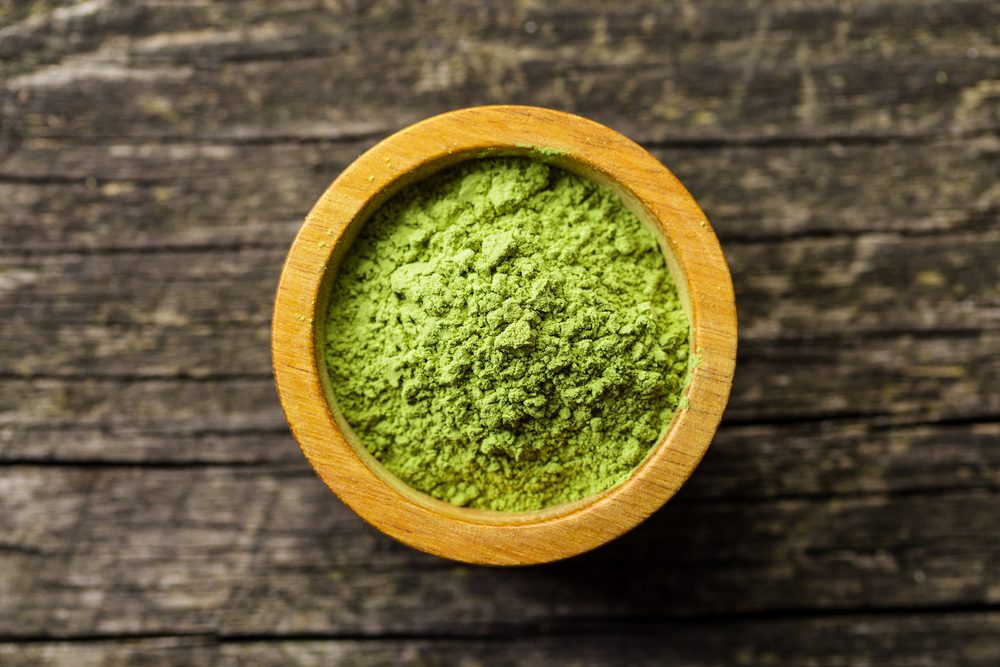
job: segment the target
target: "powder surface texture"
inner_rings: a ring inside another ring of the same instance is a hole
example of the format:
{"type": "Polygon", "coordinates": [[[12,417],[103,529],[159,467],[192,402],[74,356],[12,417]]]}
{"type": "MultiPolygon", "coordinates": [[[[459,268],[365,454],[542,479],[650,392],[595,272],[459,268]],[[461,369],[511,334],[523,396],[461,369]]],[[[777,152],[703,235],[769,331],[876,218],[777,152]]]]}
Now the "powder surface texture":
{"type": "Polygon", "coordinates": [[[413,487],[454,504],[505,511],[533,510],[598,493],[624,480],[668,427],[688,376],[689,322],[654,237],[611,191],[557,167],[522,158],[492,158],[466,162],[401,191],[374,213],[348,251],[334,279],[326,325],[325,353],[333,400],[366,448],[394,474],[413,487]]]}

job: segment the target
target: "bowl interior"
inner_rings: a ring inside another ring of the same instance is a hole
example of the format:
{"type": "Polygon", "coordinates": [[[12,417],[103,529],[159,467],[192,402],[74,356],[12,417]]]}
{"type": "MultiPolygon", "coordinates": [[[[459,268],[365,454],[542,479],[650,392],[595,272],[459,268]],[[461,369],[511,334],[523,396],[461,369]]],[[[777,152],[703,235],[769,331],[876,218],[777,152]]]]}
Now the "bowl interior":
{"type": "MultiPolygon", "coordinates": [[[[507,525],[536,523],[572,513],[629,484],[657,450],[668,446],[681,410],[677,410],[669,426],[626,480],[600,493],[572,502],[524,512],[505,512],[457,506],[437,499],[408,485],[392,473],[366,449],[339,409],[333,396],[323,348],[326,338],[326,317],[332,285],[340,264],[369,217],[396,193],[442,170],[468,160],[501,156],[524,157],[548,163],[593,181],[610,189],[618,195],[629,210],[655,235],[688,317],[693,324],[687,277],[678,262],[669,233],[667,221],[657,219],[630,189],[604,172],[571,154],[522,145],[498,145],[485,150],[448,154],[400,175],[371,199],[351,221],[334,246],[326,268],[312,315],[316,344],[315,355],[321,383],[332,416],[356,455],[382,482],[410,500],[432,511],[466,522],[507,525]]],[[[689,332],[689,345],[692,351],[698,350],[695,339],[696,329],[692,326],[689,332]]],[[[690,386],[686,386],[682,392],[686,396],[690,386]]]]}

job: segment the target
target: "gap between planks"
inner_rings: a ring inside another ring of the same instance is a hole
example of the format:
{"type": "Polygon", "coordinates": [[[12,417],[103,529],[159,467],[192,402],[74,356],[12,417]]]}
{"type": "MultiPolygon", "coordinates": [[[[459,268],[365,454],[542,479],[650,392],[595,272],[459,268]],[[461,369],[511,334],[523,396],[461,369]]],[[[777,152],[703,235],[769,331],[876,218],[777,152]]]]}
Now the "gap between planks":
{"type": "Polygon", "coordinates": [[[939,615],[992,616],[1000,612],[1000,604],[948,605],[864,607],[821,610],[791,608],[751,612],[694,614],[682,617],[639,615],[626,618],[591,616],[575,617],[580,629],[564,626],[551,630],[539,625],[508,626],[494,629],[488,633],[408,633],[402,632],[373,634],[359,633],[299,632],[283,634],[279,633],[140,633],[0,635],[0,644],[18,644],[135,641],[166,639],[201,639],[221,643],[246,643],[312,641],[353,642],[404,641],[435,641],[446,642],[505,641],[516,639],[598,637],[619,636],[625,628],[629,635],[641,636],[664,628],[683,628],[708,624],[729,625],[767,621],[777,622],[784,621],[795,622],[850,618],[884,618],[907,619],[939,615]]]}
{"type": "MultiPolygon", "coordinates": [[[[1000,131],[1000,125],[930,132],[798,134],[715,136],[680,138],[668,140],[645,139],[638,135],[629,137],[648,150],[690,149],[719,150],[737,148],[777,149],[803,147],[820,147],[832,145],[854,146],[916,145],[933,143],[944,140],[970,140],[995,137],[1000,131]]],[[[393,126],[378,130],[356,133],[300,134],[281,134],[253,136],[201,135],[193,134],[161,135],[91,135],[57,134],[33,135],[28,140],[62,141],[75,146],[105,146],[110,142],[172,145],[197,144],[232,146],[343,144],[375,142],[401,128],[393,126]]],[[[16,135],[11,137],[15,142],[25,139],[16,135]]],[[[16,142],[8,152],[13,153],[17,146],[16,142]]]]}

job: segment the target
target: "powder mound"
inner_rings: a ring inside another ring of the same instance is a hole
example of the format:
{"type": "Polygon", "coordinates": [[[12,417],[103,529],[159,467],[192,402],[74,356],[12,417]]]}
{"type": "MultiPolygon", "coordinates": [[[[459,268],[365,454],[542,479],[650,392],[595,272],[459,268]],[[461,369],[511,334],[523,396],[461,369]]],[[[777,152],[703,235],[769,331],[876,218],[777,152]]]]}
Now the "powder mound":
{"type": "Polygon", "coordinates": [[[414,487],[453,504],[506,511],[534,510],[598,493],[624,480],[668,427],[687,379],[689,324],[655,238],[611,191],[556,167],[519,157],[469,161],[398,193],[372,216],[352,245],[334,279],[327,322],[325,354],[334,402],[368,450],[398,477],[414,487]]]}

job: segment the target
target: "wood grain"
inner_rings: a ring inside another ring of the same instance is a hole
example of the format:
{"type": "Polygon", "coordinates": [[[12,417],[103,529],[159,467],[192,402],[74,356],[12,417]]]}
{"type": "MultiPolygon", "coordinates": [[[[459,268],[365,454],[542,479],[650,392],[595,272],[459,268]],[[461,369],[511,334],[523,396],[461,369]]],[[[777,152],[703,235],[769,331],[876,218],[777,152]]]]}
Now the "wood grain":
{"type": "Polygon", "coordinates": [[[571,0],[537,4],[485,6],[466,0],[433,7],[398,1],[374,4],[346,2],[316,7],[303,3],[156,3],[99,2],[69,20],[52,15],[9,25],[3,41],[11,57],[3,72],[10,79],[8,136],[105,140],[118,137],[203,138],[256,142],[282,138],[335,138],[385,133],[426,116],[475,103],[531,103],[575,112],[610,125],[643,143],[668,139],[757,141],[763,138],[903,136],[996,129],[999,113],[990,79],[996,77],[995,6],[988,0],[893,2],[782,1],[758,7],[721,2],[665,5],[654,0],[584,9],[571,0]],[[79,35],[79,46],[60,35],[79,35]]]}
{"type": "MultiPolygon", "coordinates": [[[[704,465],[705,472],[685,489],[684,498],[768,500],[790,498],[825,500],[841,496],[918,494],[967,489],[988,490],[1000,488],[1000,448],[992,446],[1000,435],[1000,426],[994,422],[902,426],[877,423],[870,417],[863,421],[808,421],[784,424],[722,425],[704,465]]],[[[306,474],[307,469],[284,426],[271,429],[241,423],[227,427],[177,424],[171,429],[82,423],[78,424],[43,424],[18,430],[3,428],[3,462],[44,465],[131,465],[148,467],[249,466],[280,464],[279,469],[306,474]]]]}
{"type": "MultiPolygon", "coordinates": [[[[799,239],[782,242],[729,243],[725,248],[731,265],[745,277],[737,288],[748,340],[798,339],[893,332],[957,332],[992,328],[999,322],[1000,286],[984,279],[976,268],[988,264],[1000,249],[1000,229],[935,236],[908,237],[894,233],[848,237],[799,239]]],[[[150,323],[199,336],[198,326],[260,326],[269,323],[269,302],[284,253],[281,249],[239,248],[184,249],[102,254],[76,253],[0,256],[0,271],[4,271],[7,297],[0,307],[0,314],[15,327],[11,335],[17,337],[18,326],[52,336],[67,326],[117,327],[122,334],[155,333],[150,323]],[[177,263],[185,264],[185,274],[177,276],[177,263]]],[[[45,367],[61,361],[36,349],[29,366],[45,367]]],[[[2,360],[11,365],[15,356],[2,360]]]]}
{"type": "MultiPolygon", "coordinates": [[[[0,191],[6,204],[0,208],[0,251],[48,253],[114,252],[269,248],[285,252],[315,197],[356,156],[375,143],[375,139],[347,141],[287,141],[255,145],[233,145],[215,141],[189,140],[164,144],[141,138],[83,144],[28,139],[0,160],[0,191]],[[252,167],[267,163],[267,171],[252,167]]],[[[938,138],[920,143],[902,142],[793,144],[764,148],[753,146],[646,146],[684,182],[704,207],[729,254],[742,242],[763,242],[778,250],[789,241],[880,234],[948,236],[950,232],[993,230],[1000,199],[993,176],[1000,168],[1000,142],[993,136],[969,140],[938,138]]]]}
{"type": "Polygon", "coordinates": [[[839,667],[853,663],[859,653],[877,664],[892,667],[919,664],[959,664],[970,667],[992,667],[1000,657],[995,637],[1000,628],[1000,617],[995,613],[950,614],[934,613],[889,618],[873,615],[811,619],[779,618],[674,624],[645,622],[641,628],[624,632],[619,628],[585,627],[585,633],[489,639],[437,637],[395,638],[376,641],[348,638],[222,637],[198,636],[92,641],[36,642],[29,644],[0,643],[0,659],[6,667],[34,667],[72,663],[81,667],[193,662],[224,667],[252,664],[267,666],[344,664],[362,666],[489,665],[519,667],[526,664],[550,665],[555,663],[599,667],[617,663],[651,667],[671,663],[697,667],[766,664],[778,660],[817,667],[839,667]],[[942,642],[941,636],[952,638],[953,642],[942,642]]]}
{"type": "MultiPolygon", "coordinates": [[[[215,455],[243,457],[258,435],[286,432],[272,382],[266,371],[242,362],[261,352],[246,341],[235,343],[247,329],[217,327],[221,342],[207,333],[201,337],[179,336],[179,343],[170,343],[173,332],[166,329],[143,347],[147,352],[123,353],[124,358],[150,364],[144,371],[109,363],[104,375],[84,357],[75,370],[72,357],[52,375],[21,378],[15,374],[0,378],[0,437],[10,457],[32,456],[46,452],[66,461],[83,456],[76,447],[54,447],[46,432],[58,442],[61,432],[98,433],[107,447],[106,455],[116,460],[124,451],[131,460],[184,460],[180,452],[164,454],[173,439],[203,436],[228,437],[231,444],[215,455]],[[197,355],[172,356],[174,350],[199,349],[197,355]],[[232,360],[238,367],[216,368],[216,362],[232,360]],[[248,349],[247,358],[235,354],[248,349]]],[[[889,423],[995,421],[1000,409],[1000,389],[995,354],[1000,338],[996,333],[978,331],[971,336],[943,336],[895,335],[864,342],[852,338],[744,343],[726,421],[730,423],[765,423],[772,420],[870,419],[889,423]],[[850,378],[865,377],[862,385],[849,384],[850,378]]],[[[91,448],[84,458],[102,456],[91,448]]],[[[265,335],[257,339],[266,346],[265,335]]]]}
{"type": "Polygon", "coordinates": [[[214,2],[9,2],[0,8],[0,554],[0,662],[6,664],[463,664],[551,664],[559,658],[584,664],[997,664],[997,559],[992,525],[1000,475],[996,239],[1000,225],[997,9],[987,0],[627,3],[214,2]],[[315,196],[362,151],[409,122],[452,108],[492,102],[542,104],[584,114],[626,133],[671,167],[708,213],[733,269],[741,320],[739,368],[729,413],[703,466],[649,530],[624,537],[610,555],[511,577],[401,560],[402,551],[351,517],[308,471],[285,428],[266,367],[269,306],[281,259],[315,196]],[[622,561],[653,582],[647,595],[622,578],[622,561]],[[686,618],[661,617],[656,595],[686,618]],[[693,527],[698,520],[721,527],[712,539],[693,527]],[[321,538],[304,536],[306,522],[320,526],[321,538]],[[137,627],[159,635],[128,638],[137,627]],[[266,522],[259,504],[276,503],[266,522]]]}
{"type": "Polygon", "coordinates": [[[13,637],[202,633],[284,635],[366,635],[525,636],[539,629],[568,630],[590,623],[605,627],[667,620],[833,613],[914,611],[954,607],[986,611],[995,602],[1000,539],[994,527],[1000,502],[994,488],[909,489],[894,495],[871,493],[753,499],[728,492],[709,498],[687,497],[687,489],[633,533],[599,550],[565,562],[525,569],[481,568],[450,563],[405,547],[358,520],[303,466],[137,468],[6,465],[0,476],[8,510],[0,519],[4,594],[0,600],[0,625],[13,637]]]}

